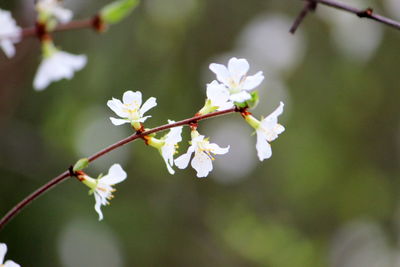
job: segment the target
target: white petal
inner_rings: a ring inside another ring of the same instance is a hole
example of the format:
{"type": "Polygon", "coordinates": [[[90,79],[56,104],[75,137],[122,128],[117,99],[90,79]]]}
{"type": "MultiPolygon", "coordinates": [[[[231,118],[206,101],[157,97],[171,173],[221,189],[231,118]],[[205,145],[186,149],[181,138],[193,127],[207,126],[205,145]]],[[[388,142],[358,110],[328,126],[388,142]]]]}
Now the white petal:
{"type": "Polygon", "coordinates": [[[166,136],[165,142],[170,144],[174,144],[174,145],[181,141],[182,139],[181,135],[183,127],[182,126],[178,126],[180,127],[177,127],[170,129],[170,131],[166,136]]]}
{"type": "Polygon", "coordinates": [[[279,116],[283,113],[284,103],[280,101],[280,105],[274,111],[261,121],[261,123],[262,127],[267,128],[274,128],[278,121],[278,116],[279,116]]]}
{"type": "Polygon", "coordinates": [[[209,144],[208,148],[210,149],[213,154],[225,154],[229,152],[229,150],[230,146],[229,146],[225,148],[218,147],[220,146],[214,143],[210,143],[212,144],[209,144]]]}
{"type": "Polygon", "coordinates": [[[7,245],[3,243],[0,243],[0,264],[3,264],[5,255],[6,255],[7,251],[7,245]]]}
{"type": "Polygon", "coordinates": [[[230,59],[228,63],[228,69],[231,75],[231,78],[236,82],[234,83],[239,84],[243,76],[248,72],[249,68],[249,64],[247,60],[245,59],[238,59],[235,57],[234,57],[230,59]]]}
{"type": "Polygon", "coordinates": [[[269,144],[265,138],[265,137],[262,132],[258,131],[256,131],[257,135],[257,141],[256,145],[257,153],[259,160],[262,161],[271,157],[272,156],[272,152],[270,144],[269,144]]]}
{"type": "Polygon", "coordinates": [[[224,85],[220,84],[216,81],[214,81],[209,84],[207,84],[207,98],[211,100],[211,102],[212,106],[217,107],[220,109],[225,109],[230,107],[234,105],[233,104],[229,99],[230,99],[230,95],[229,91],[224,85]]]}
{"type": "Polygon", "coordinates": [[[4,267],[20,267],[20,265],[14,262],[15,261],[7,260],[4,265],[4,267]]]}
{"type": "Polygon", "coordinates": [[[231,78],[231,75],[228,70],[225,66],[220,64],[213,63],[209,65],[210,70],[214,72],[216,75],[218,80],[223,83],[229,86],[229,82],[231,78]]]}
{"type": "Polygon", "coordinates": [[[241,91],[241,92],[233,94],[230,96],[230,100],[236,102],[241,103],[247,100],[251,99],[251,95],[247,92],[245,91],[241,91]]]}
{"type": "Polygon", "coordinates": [[[191,163],[191,165],[197,172],[197,177],[201,178],[202,177],[206,177],[213,168],[211,158],[203,152],[199,152],[201,153],[196,153],[191,163]]]}
{"type": "Polygon", "coordinates": [[[127,118],[127,115],[125,111],[124,110],[124,106],[120,100],[118,99],[113,98],[112,100],[107,101],[107,106],[115,113],[120,117],[125,118],[127,118]]]}
{"type": "Polygon", "coordinates": [[[113,185],[119,183],[123,181],[127,178],[127,174],[122,168],[119,164],[113,164],[110,168],[108,174],[99,180],[99,182],[110,185],[113,185]]]}
{"type": "Polygon", "coordinates": [[[192,147],[192,146],[188,149],[187,153],[183,154],[174,160],[176,166],[180,169],[184,169],[188,166],[191,156],[194,151],[192,147]]]}
{"type": "Polygon", "coordinates": [[[247,76],[241,85],[242,89],[246,90],[250,90],[255,88],[261,84],[261,83],[264,79],[263,73],[260,71],[255,74],[256,75],[251,76],[247,76]]]}
{"type": "Polygon", "coordinates": [[[156,99],[157,98],[151,97],[143,104],[143,105],[140,109],[140,111],[141,115],[145,115],[143,114],[145,113],[152,108],[156,106],[157,106],[156,99]]]}
{"type": "Polygon", "coordinates": [[[15,48],[11,40],[7,39],[5,39],[0,41],[0,45],[2,49],[8,58],[10,58],[14,56],[15,54],[15,48]]]}
{"type": "Polygon", "coordinates": [[[71,20],[73,16],[73,12],[70,10],[60,7],[56,7],[51,11],[53,11],[53,15],[62,23],[66,23],[70,21],[71,20]]]}
{"type": "Polygon", "coordinates": [[[142,100],[142,95],[140,91],[132,92],[134,91],[126,91],[123,95],[123,103],[126,104],[134,104],[134,103],[139,107],[141,106],[142,100]]]}
{"type": "Polygon", "coordinates": [[[126,123],[130,123],[130,121],[126,119],[119,119],[111,117],[110,118],[111,122],[115,125],[118,126],[126,123]]]}
{"type": "Polygon", "coordinates": [[[60,51],[58,51],[48,58],[45,58],[41,63],[35,76],[34,83],[34,88],[37,90],[42,90],[48,86],[51,82],[59,80],[65,78],[70,79],[73,77],[74,71],[78,71],[86,65],[87,59],[85,55],[75,55],[60,51]]]}
{"type": "Polygon", "coordinates": [[[99,216],[99,220],[100,222],[103,218],[103,215],[101,209],[102,202],[102,198],[98,195],[96,193],[94,194],[95,198],[95,210],[98,214],[99,216]]]}
{"type": "Polygon", "coordinates": [[[143,122],[147,120],[149,118],[153,116],[148,115],[150,116],[146,116],[139,118],[141,119],[139,119],[134,122],[143,122]]]}
{"type": "Polygon", "coordinates": [[[161,151],[161,154],[164,160],[167,167],[169,173],[173,175],[175,172],[172,167],[174,163],[173,155],[174,151],[174,147],[168,146],[164,146],[161,151]]]}

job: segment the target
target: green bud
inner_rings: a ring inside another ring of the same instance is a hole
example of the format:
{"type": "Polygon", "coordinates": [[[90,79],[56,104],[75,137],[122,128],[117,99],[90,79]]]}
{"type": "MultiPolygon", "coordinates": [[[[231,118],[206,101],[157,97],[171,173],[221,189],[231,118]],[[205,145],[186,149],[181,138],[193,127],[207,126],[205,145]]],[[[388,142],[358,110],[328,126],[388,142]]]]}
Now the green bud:
{"type": "Polygon", "coordinates": [[[254,108],[258,105],[259,101],[259,98],[258,91],[254,91],[250,93],[251,95],[251,99],[247,100],[246,103],[249,108],[254,108]]]}
{"type": "Polygon", "coordinates": [[[120,0],[111,3],[103,7],[100,12],[100,17],[104,22],[109,24],[113,24],[117,23],[129,15],[138,4],[140,0],[120,0]]]}
{"type": "Polygon", "coordinates": [[[79,160],[78,160],[73,167],[73,170],[74,172],[79,171],[85,168],[89,165],[89,161],[88,158],[83,158],[79,160]]]}

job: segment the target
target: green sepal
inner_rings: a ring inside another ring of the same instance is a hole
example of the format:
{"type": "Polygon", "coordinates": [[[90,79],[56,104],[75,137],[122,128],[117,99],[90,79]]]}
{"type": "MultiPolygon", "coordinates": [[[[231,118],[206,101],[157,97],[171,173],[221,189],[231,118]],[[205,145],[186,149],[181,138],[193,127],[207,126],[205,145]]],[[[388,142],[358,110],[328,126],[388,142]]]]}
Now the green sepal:
{"type": "Polygon", "coordinates": [[[139,3],[139,0],[120,0],[111,3],[103,7],[100,12],[100,17],[104,22],[109,24],[113,24],[117,23],[129,15],[139,3]]]}
{"type": "Polygon", "coordinates": [[[84,158],[80,159],[74,164],[73,169],[74,172],[79,171],[85,168],[89,165],[89,161],[88,158],[84,158]]]}
{"type": "Polygon", "coordinates": [[[247,100],[246,103],[249,108],[254,108],[258,105],[259,101],[259,98],[258,91],[254,91],[250,93],[251,97],[251,99],[247,100]]]}

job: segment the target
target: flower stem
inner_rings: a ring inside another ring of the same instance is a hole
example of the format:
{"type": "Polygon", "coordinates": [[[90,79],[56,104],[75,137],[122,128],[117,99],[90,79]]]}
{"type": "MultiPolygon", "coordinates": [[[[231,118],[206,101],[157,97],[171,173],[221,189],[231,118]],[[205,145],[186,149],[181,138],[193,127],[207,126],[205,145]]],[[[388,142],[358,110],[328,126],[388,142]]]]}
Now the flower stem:
{"type": "MultiPolygon", "coordinates": [[[[145,136],[172,128],[185,125],[189,125],[194,122],[197,123],[198,121],[231,113],[240,111],[236,108],[232,108],[230,109],[215,112],[200,116],[196,116],[173,123],[164,125],[148,130],[142,132],[136,133],[121,140],[105,148],[94,154],[88,158],[89,162],[94,161],[101,157],[118,148],[139,138],[143,138],[145,136]]],[[[0,221],[0,230],[27,205],[40,196],[71,176],[70,171],[67,170],[54,178],[29,195],[24,199],[12,208],[0,221]]]]}

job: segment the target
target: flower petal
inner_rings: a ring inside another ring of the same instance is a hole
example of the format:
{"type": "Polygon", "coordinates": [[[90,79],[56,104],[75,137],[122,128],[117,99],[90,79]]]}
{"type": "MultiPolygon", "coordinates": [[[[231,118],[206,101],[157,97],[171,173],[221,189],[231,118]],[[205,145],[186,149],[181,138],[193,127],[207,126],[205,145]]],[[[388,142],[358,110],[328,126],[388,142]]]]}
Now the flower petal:
{"type": "Polygon", "coordinates": [[[187,153],[183,154],[174,160],[176,166],[180,169],[184,169],[188,166],[191,156],[194,151],[194,149],[191,145],[188,150],[187,153]]]}
{"type": "Polygon", "coordinates": [[[3,264],[5,255],[6,255],[7,251],[7,245],[4,243],[0,243],[0,264],[3,264]]]}
{"type": "Polygon", "coordinates": [[[143,114],[145,113],[152,108],[156,106],[157,106],[156,99],[155,97],[150,97],[143,105],[140,109],[141,116],[145,115],[143,114]]]}
{"type": "Polygon", "coordinates": [[[257,136],[257,140],[256,144],[257,154],[260,161],[262,161],[271,157],[272,155],[272,150],[270,145],[265,138],[265,136],[262,132],[258,131],[256,131],[257,136]]]}
{"type": "Polygon", "coordinates": [[[15,54],[15,48],[11,40],[7,39],[5,39],[0,41],[0,45],[2,49],[8,58],[10,58],[14,56],[15,54]]]}
{"type": "Polygon", "coordinates": [[[229,150],[230,146],[228,146],[224,148],[222,148],[218,145],[214,143],[210,143],[212,144],[209,144],[208,148],[210,149],[213,154],[225,154],[229,152],[229,150]]]}
{"type": "Polygon", "coordinates": [[[62,23],[66,23],[70,21],[71,20],[73,16],[73,12],[70,10],[57,6],[51,11],[53,11],[53,15],[62,23]]]}
{"type": "Polygon", "coordinates": [[[247,100],[251,99],[251,95],[247,92],[245,91],[241,91],[241,92],[233,94],[230,96],[230,100],[236,102],[241,103],[247,100]]]}
{"type": "Polygon", "coordinates": [[[213,63],[209,65],[209,69],[216,74],[218,80],[228,86],[229,86],[231,75],[228,70],[225,66],[220,64],[213,63]]]}
{"type": "Polygon", "coordinates": [[[110,118],[111,122],[115,125],[118,126],[126,123],[130,123],[130,121],[126,119],[119,119],[111,117],[110,118]]]}
{"type": "Polygon", "coordinates": [[[245,59],[238,59],[235,57],[234,57],[230,59],[228,63],[228,69],[232,79],[233,79],[236,84],[239,84],[241,81],[243,76],[245,76],[249,69],[249,64],[247,60],[245,59]]]}
{"type": "Polygon", "coordinates": [[[20,265],[11,260],[7,260],[4,264],[4,267],[20,267],[20,265]]]}
{"type": "Polygon", "coordinates": [[[210,157],[206,154],[203,152],[199,152],[201,153],[196,153],[191,163],[191,165],[197,172],[197,177],[202,178],[202,177],[206,177],[213,168],[212,161],[210,157]]]}
{"type": "Polygon", "coordinates": [[[113,185],[119,183],[123,181],[127,178],[127,174],[122,168],[119,164],[113,164],[110,168],[108,174],[99,180],[99,182],[109,185],[113,185]]]}
{"type": "Polygon", "coordinates": [[[274,128],[275,126],[278,122],[278,116],[279,116],[283,113],[284,103],[282,102],[280,102],[280,104],[274,111],[261,121],[261,126],[265,128],[274,128]]]}
{"type": "Polygon", "coordinates": [[[134,92],[129,90],[130,91],[126,91],[123,95],[123,103],[126,104],[134,104],[140,107],[142,102],[142,95],[140,91],[138,91],[134,92]]]}
{"type": "Polygon", "coordinates": [[[255,87],[259,86],[264,79],[264,77],[262,71],[260,71],[255,74],[256,75],[248,76],[246,77],[242,84],[242,89],[246,90],[250,90],[255,88],[255,87]]]}
{"type": "Polygon", "coordinates": [[[122,102],[118,99],[113,98],[112,100],[107,101],[107,106],[115,113],[120,117],[125,118],[129,117],[128,116],[128,115],[124,110],[124,106],[122,102]]]}
{"type": "Polygon", "coordinates": [[[228,99],[230,99],[230,95],[229,91],[225,86],[221,84],[216,81],[214,81],[209,84],[207,84],[207,98],[211,100],[211,105],[215,107],[218,107],[219,110],[229,108],[233,106],[233,103],[228,99]]]}
{"type": "Polygon", "coordinates": [[[99,220],[100,222],[103,218],[103,215],[101,209],[102,202],[102,198],[97,194],[96,193],[94,194],[95,200],[95,210],[98,214],[99,216],[99,220]]]}

